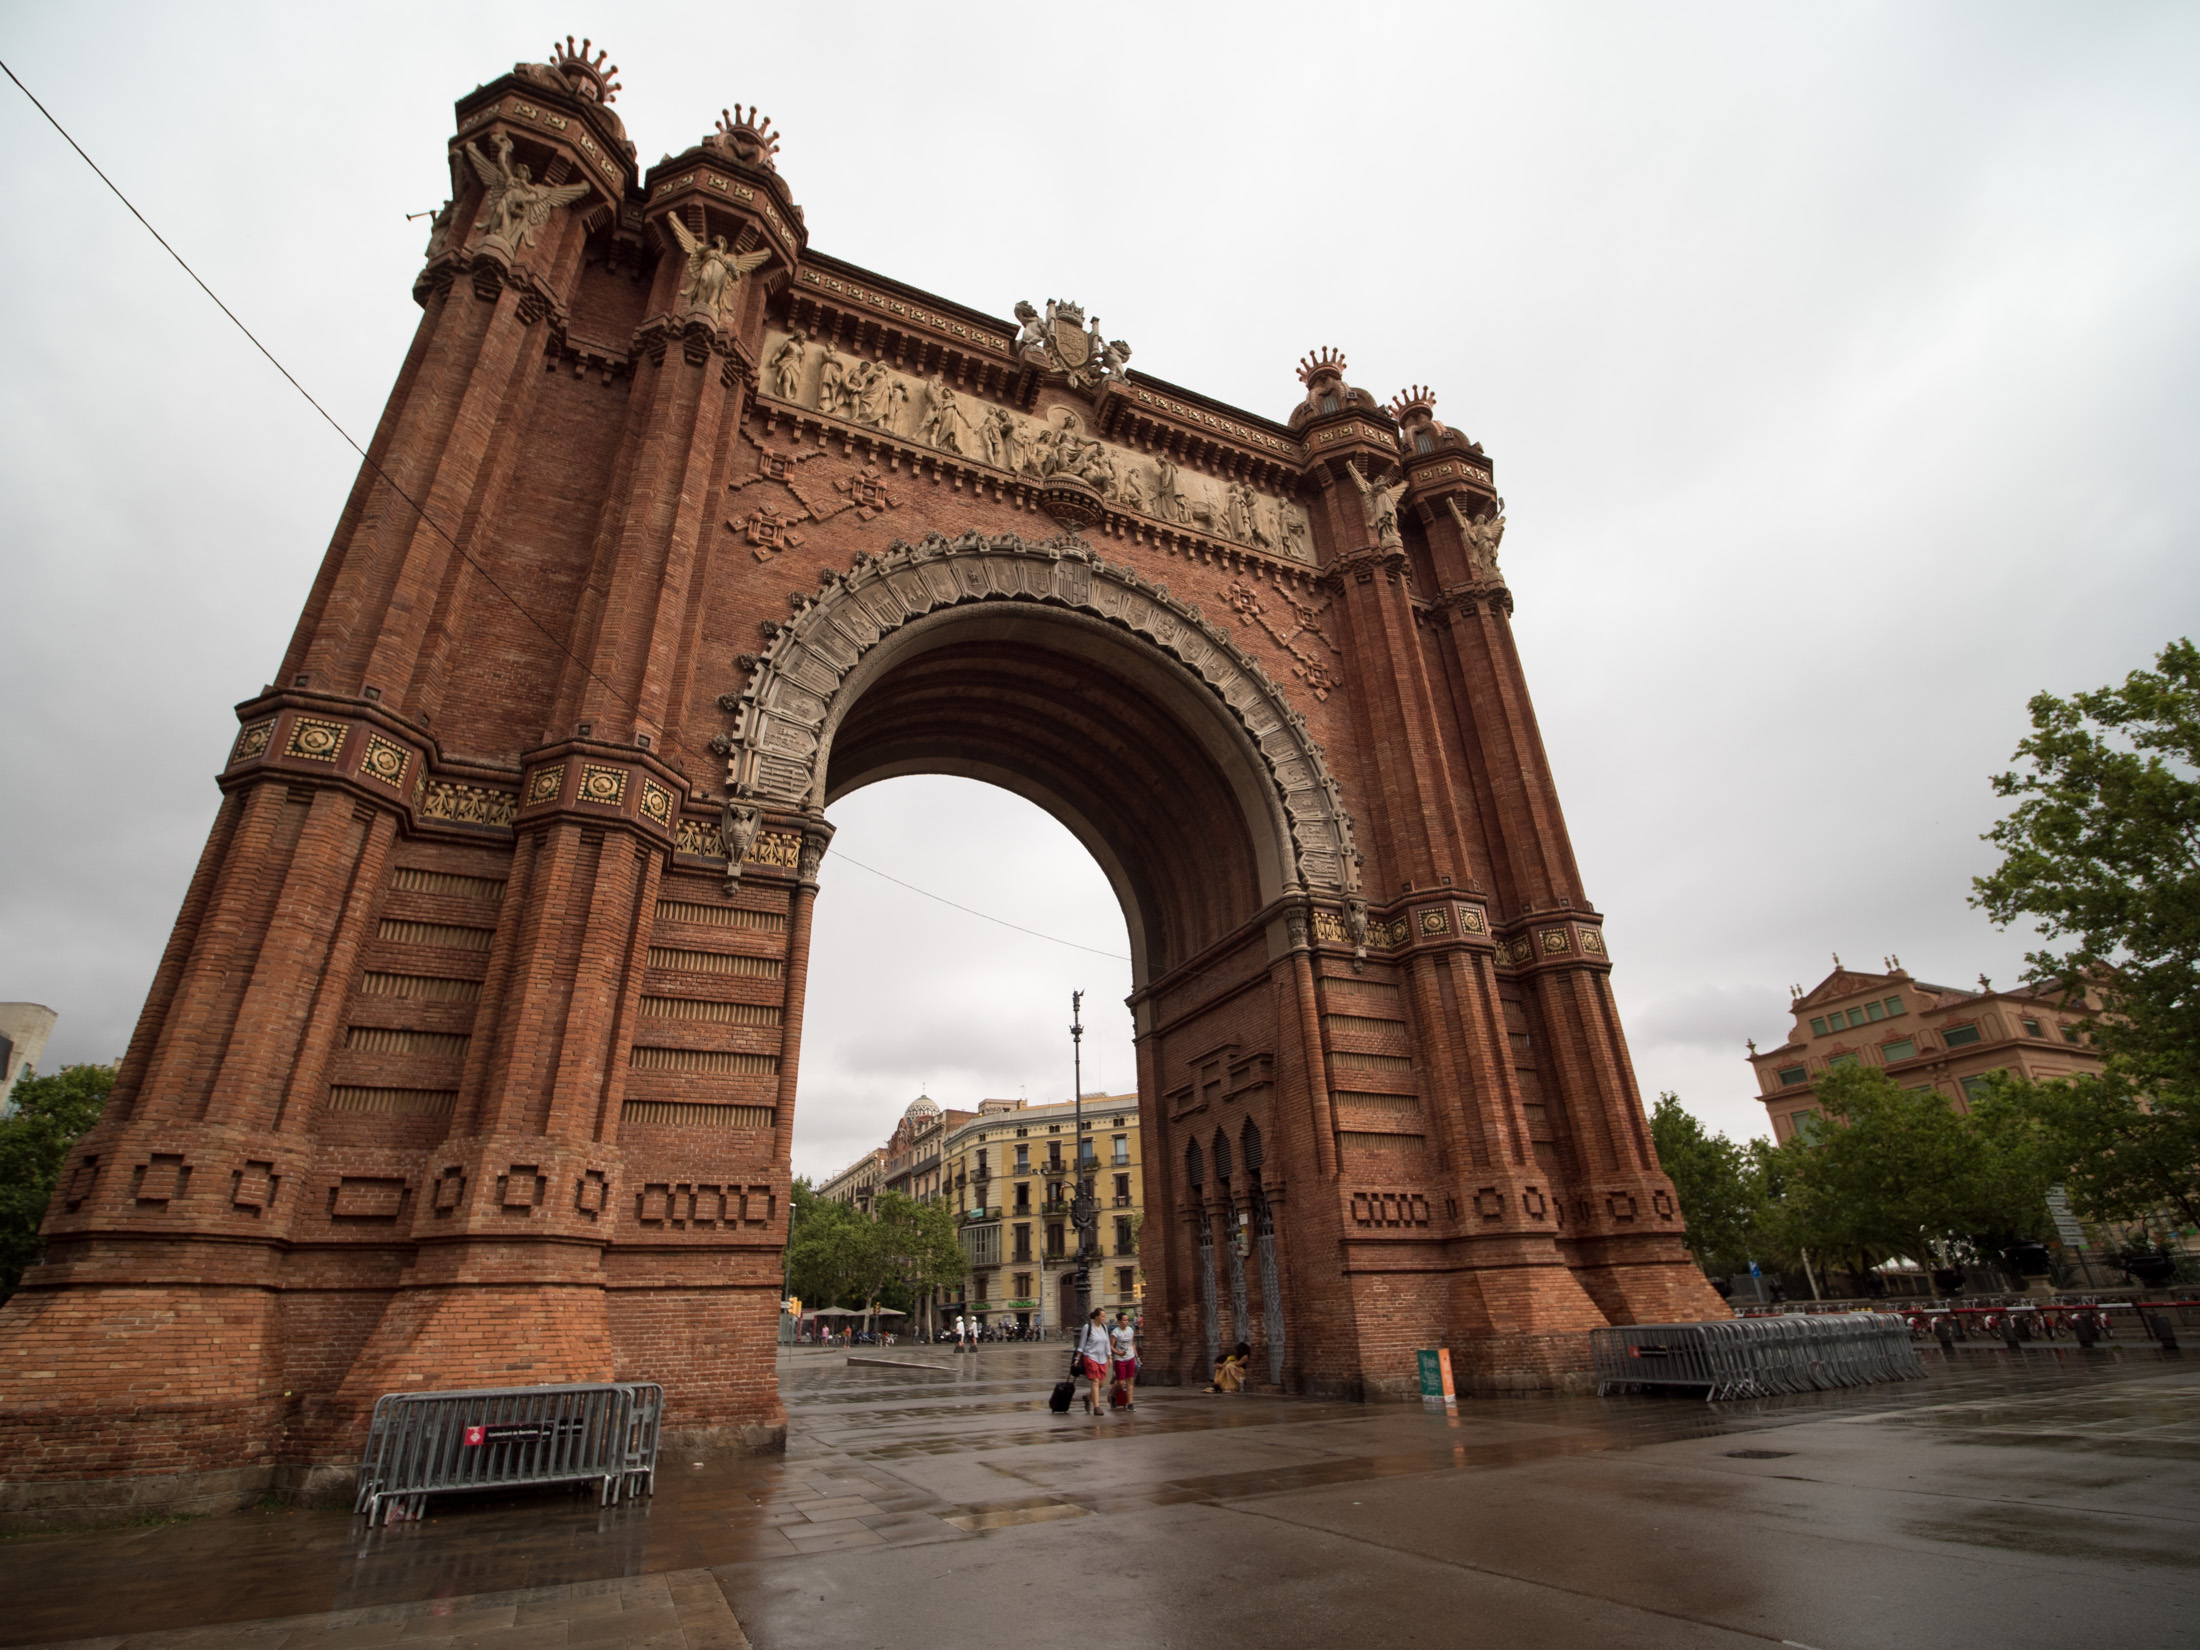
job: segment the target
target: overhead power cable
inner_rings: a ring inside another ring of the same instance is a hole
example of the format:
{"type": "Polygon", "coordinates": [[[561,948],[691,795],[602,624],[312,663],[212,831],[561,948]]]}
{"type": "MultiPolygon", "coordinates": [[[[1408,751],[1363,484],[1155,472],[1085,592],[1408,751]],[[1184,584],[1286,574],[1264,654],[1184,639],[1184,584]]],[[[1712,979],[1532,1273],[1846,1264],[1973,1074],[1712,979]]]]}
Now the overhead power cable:
{"type": "Polygon", "coordinates": [[[836,862],[850,864],[884,880],[965,913],[1027,935],[1123,962],[1132,961],[1128,956],[1093,947],[1034,930],[948,899],[839,853],[835,855],[836,862]]]}
{"type": "MultiPolygon", "coordinates": [[[[600,675],[504,586],[374,459],[288,369],[166,239],[3,59],[0,69],[129,212],[217,308],[375,475],[530,625],[617,702],[638,717],[640,709],[600,675]]],[[[954,909],[1039,939],[1127,962],[1130,958],[1044,933],[962,905],[841,854],[836,859],[954,909]]],[[[708,773],[713,762],[682,740],[681,749],[708,773]]]]}

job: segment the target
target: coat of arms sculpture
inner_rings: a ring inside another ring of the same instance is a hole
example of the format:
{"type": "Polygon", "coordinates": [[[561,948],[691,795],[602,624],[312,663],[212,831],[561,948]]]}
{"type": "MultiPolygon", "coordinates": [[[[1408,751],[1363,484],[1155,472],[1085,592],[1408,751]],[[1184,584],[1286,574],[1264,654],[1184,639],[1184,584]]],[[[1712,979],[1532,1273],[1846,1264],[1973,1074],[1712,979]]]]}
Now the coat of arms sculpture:
{"type": "Polygon", "coordinates": [[[1105,340],[1096,316],[1088,323],[1081,305],[1048,299],[1043,315],[1027,301],[1019,301],[1014,310],[1021,327],[1015,344],[1020,355],[1048,371],[1063,374],[1074,388],[1091,389],[1107,378],[1123,378],[1132,349],[1122,340],[1105,340]]]}

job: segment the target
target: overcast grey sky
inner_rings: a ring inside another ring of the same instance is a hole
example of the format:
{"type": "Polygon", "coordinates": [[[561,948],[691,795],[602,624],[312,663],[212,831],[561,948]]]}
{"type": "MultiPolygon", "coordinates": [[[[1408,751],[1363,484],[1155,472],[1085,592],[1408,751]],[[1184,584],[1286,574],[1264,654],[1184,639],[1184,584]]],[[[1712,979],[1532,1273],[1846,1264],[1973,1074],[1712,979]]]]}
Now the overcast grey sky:
{"type": "MultiPolygon", "coordinates": [[[[1762,1129],[1740,1045],[1785,1033],[1785,986],[1895,951],[1924,978],[2014,977],[2023,946],[1964,905],[2027,696],[2120,679],[2200,612],[2200,96],[2200,10],[2188,5],[1469,5],[1353,14],[1309,7],[597,6],[571,11],[511,5],[7,7],[0,53],[348,429],[371,430],[418,316],[410,295],[457,96],[570,29],[611,47],[643,160],[687,146],[734,100],[764,105],[818,248],[1005,317],[1018,298],[1077,297],[1156,374],[1274,416],[1289,409],[1300,354],[1333,343],[1380,398],[1418,380],[1498,462],[1519,638],[1591,897],[1605,911],[1640,1076],[1736,1134],[1762,1129]]],[[[0,88],[0,604],[1,608],[0,993],[61,1011],[48,1065],[122,1048],[212,815],[232,714],[271,674],[355,468],[350,454],[176,270],[11,87],[0,88]]],[[[1090,989],[1088,1087],[1128,1088],[1127,965],[989,927],[850,867],[829,870],[821,901],[796,1166],[827,1171],[879,1137],[921,1083],[943,1102],[1067,1096],[1066,992],[1090,989]]],[[[958,781],[909,779],[844,799],[838,851],[947,897],[1112,953],[1126,938],[1103,878],[1062,829],[1019,800],[958,781]]]]}

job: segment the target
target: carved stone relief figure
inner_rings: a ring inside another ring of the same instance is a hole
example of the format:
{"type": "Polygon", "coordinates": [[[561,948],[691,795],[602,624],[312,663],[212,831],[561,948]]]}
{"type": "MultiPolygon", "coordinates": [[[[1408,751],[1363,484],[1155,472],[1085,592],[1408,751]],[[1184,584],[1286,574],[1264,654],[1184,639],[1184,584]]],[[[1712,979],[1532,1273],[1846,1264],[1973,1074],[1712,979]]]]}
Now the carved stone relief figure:
{"type": "Polygon", "coordinates": [[[853,404],[851,416],[855,422],[872,427],[882,426],[889,412],[889,391],[894,382],[892,375],[877,362],[860,362],[852,369],[844,381],[843,393],[853,404]]]}
{"type": "Polygon", "coordinates": [[[1469,561],[1470,576],[1477,579],[1502,577],[1498,560],[1498,550],[1505,528],[1502,499],[1491,513],[1472,520],[1463,514],[1455,498],[1447,497],[1446,503],[1462,535],[1469,561]]]}
{"type": "Polygon", "coordinates": [[[1238,481],[1225,485],[1223,509],[1223,528],[1228,537],[1241,542],[1249,539],[1251,529],[1250,488],[1238,481]]]}
{"type": "Polygon", "coordinates": [[[730,796],[722,805],[720,832],[727,856],[726,885],[729,892],[738,884],[744,859],[759,834],[763,822],[760,808],[730,796]]]}
{"type": "Polygon", "coordinates": [[[909,399],[909,392],[906,384],[896,375],[891,378],[886,391],[885,410],[880,421],[881,427],[897,435],[906,433],[906,421],[904,411],[909,399]]]}
{"type": "Polygon", "coordinates": [[[432,261],[445,250],[453,224],[455,202],[448,200],[432,219],[430,236],[424,256],[427,261],[432,261]]]}
{"type": "Polygon", "coordinates": [[[1015,435],[1015,420],[1003,407],[991,407],[978,427],[978,435],[986,462],[997,468],[1012,468],[1003,462],[1007,444],[1015,435]]]}
{"type": "Polygon", "coordinates": [[[827,342],[823,347],[820,363],[817,405],[819,411],[831,416],[838,416],[842,408],[846,367],[831,343],[827,342]]]}
{"type": "Polygon", "coordinates": [[[1402,545],[1402,537],[1397,518],[1398,503],[1406,487],[1403,477],[1393,481],[1370,483],[1350,459],[1344,466],[1362,497],[1367,527],[1381,547],[1402,545]]]}
{"type": "Polygon", "coordinates": [[[1105,498],[1113,500],[1118,496],[1118,479],[1115,461],[1105,444],[1095,441],[1087,446],[1081,471],[1082,477],[1105,498]]]}
{"type": "Polygon", "coordinates": [[[796,332],[787,337],[769,359],[768,370],[772,373],[774,393],[782,399],[795,401],[800,399],[803,374],[807,359],[806,334],[796,332]]]}
{"type": "Polygon", "coordinates": [[[1155,490],[1153,496],[1154,513],[1162,519],[1183,524],[1189,521],[1186,503],[1180,488],[1178,467],[1165,455],[1157,460],[1155,490]]]}
{"type": "Polygon", "coordinates": [[[939,450],[961,455],[960,420],[955,392],[942,381],[934,380],[926,386],[926,408],[917,437],[939,450]]]}
{"type": "Polygon", "coordinates": [[[1085,456],[1085,443],[1081,434],[1081,427],[1075,414],[1064,409],[1060,426],[1041,436],[1044,452],[1041,475],[1065,474],[1075,476],[1082,472],[1085,456]]]}
{"type": "Polygon", "coordinates": [[[1026,473],[1032,461],[1029,440],[1021,420],[1004,413],[1000,426],[1002,452],[1001,467],[1013,475],[1026,473]]]}
{"type": "Polygon", "coordinates": [[[1014,307],[1014,313],[1021,326],[1013,346],[1019,354],[1037,353],[1043,357],[1046,352],[1045,337],[1037,309],[1027,301],[1018,301],[1014,307]]]}
{"type": "Polygon", "coordinates": [[[529,166],[512,162],[513,144],[509,135],[499,132],[496,139],[496,155],[494,161],[473,142],[464,150],[488,197],[481,220],[486,226],[485,237],[497,239],[513,248],[534,245],[536,232],[547,223],[552,210],[577,200],[589,191],[586,182],[555,186],[534,183],[529,166]]]}
{"type": "Polygon", "coordinates": [[[676,214],[667,220],[687,261],[679,296],[684,308],[705,310],[720,322],[736,301],[742,279],[771,258],[768,248],[744,254],[734,254],[724,236],[712,236],[707,242],[692,233],[676,214]]]}
{"type": "Polygon", "coordinates": [[[1280,501],[1269,502],[1264,512],[1261,498],[1248,486],[1246,490],[1246,504],[1252,543],[1255,547],[1279,554],[1283,547],[1282,526],[1284,512],[1280,501]]]}

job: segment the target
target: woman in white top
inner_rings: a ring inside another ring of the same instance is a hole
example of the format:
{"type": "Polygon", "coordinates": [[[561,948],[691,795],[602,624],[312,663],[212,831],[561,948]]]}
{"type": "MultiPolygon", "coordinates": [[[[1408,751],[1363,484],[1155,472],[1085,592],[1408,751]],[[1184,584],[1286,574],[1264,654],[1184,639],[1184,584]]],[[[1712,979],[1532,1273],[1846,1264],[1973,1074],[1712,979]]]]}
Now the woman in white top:
{"type": "Polygon", "coordinates": [[[1089,1414],[1099,1415],[1105,1410],[1103,1384],[1108,1375],[1112,1356],[1110,1337],[1104,1323],[1104,1315],[1101,1309],[1094,1308],[1082,1330],[1077,1349],[1080,1369],[1090,1382],[1090,1391],[1084,1402],[1089,1414]]]}
{"type": "Polygon", "coordinates": [[[1135,1381],[1138,1371],[1135,1334],[1127,1312],[1120,1312],[1116,1323],[1110,1332],[1114,1379],[1123,1388],[1125,1410],[1135,1409],[1135,1381]]]}

